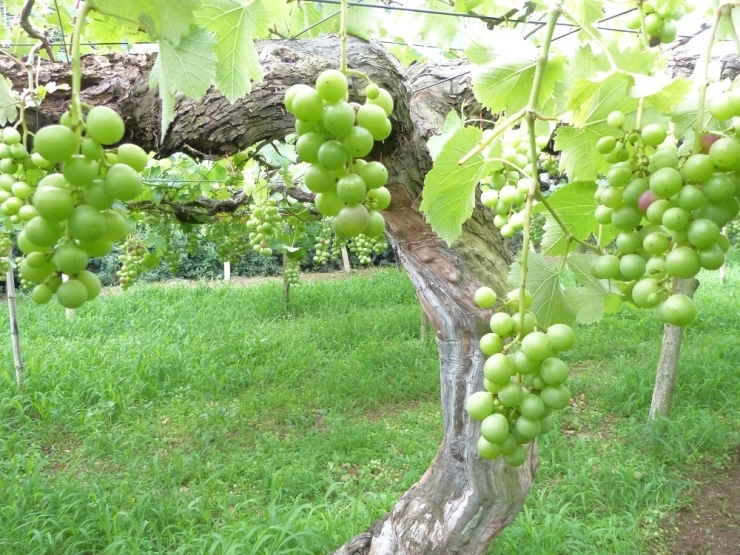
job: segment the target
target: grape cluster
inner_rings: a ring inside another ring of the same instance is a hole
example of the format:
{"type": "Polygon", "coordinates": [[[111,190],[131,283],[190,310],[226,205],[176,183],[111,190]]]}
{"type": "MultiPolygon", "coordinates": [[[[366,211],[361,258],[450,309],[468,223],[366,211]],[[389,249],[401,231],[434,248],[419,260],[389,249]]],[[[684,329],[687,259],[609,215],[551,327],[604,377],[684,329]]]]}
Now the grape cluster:
{"type": "Polygon", "coordinates": [[[731,245],[737,246],[740,241],[740,218],[736,218],[729,222],[724,226],[723,233],[727,236],[730,241],[731,245]]]}
{"type": "MultiPolygon", "coordinates": [[[[657,12],[653,5],[647,2],[643,2],[643,8],[645,15],[645,30],[649,38],[649,42],[650,46],[655,47],[661,44],[668,44],[672,42],[676,39],[678,30],[678,22],[686,13],[685,5],[678,4],[672,12],[657,12]]],[[[642,22],[639,10],[633,10],[627,17],[625,24],[628,29],[633,30],[642,30],[642,22]]]]}
{"type": "Polygon", "coordinates": [[[149,254],[145,246],[135,235],[130,235],[122,247],[122,253],[118,256],[119,260],[122,264],[121,268],[117,273],[121,287],[125,292],[146,269],[143,264],[145,256],[149,254]]]}
{"type": "Polygon", "coordinates": [[[387,91],[370,82],[365,90],[366,100],[364,105],[348,102],[348,83],[344,74],[337,70],[326,70],[319,75],[313,88],[304,84],[290,86],[285,95],[286,110],[296,117],[296,150],[299,157],[310,165],[304,176],[305,187],[316,194],[315,207],[323,216],[332,217],[332,227],[335,234],[342,237],[352,237],[361,234],[376,236],[383,233],[386,224],[380,212],[389,206],[391,198],[387,188],[388,172],[383,164],[376,161],[366,162],[363,158],[370,154],[376,140],[381,141],[389,137],[393,126],[388,118],[393,111],[393,99],[387,91]]]}
{"type": "MultiPolygon", "coordinates": [[[[501,158],[504,162],[504,168],[485,178],[482,187],[481,200],[484,205],[492,209],[495,213],[494,224],[500,231],[504,238],[511,238],[524,227],[524,217],[521,211],[532,186],[532,180],[526,175],[538,175],[536,160],[534,166],[530,158],[529,135],[526,130],[520,127],[510,129],[504,132],[501,141],[502,145],[501,158]]],[[[545,147],[549,141],[549,136],[537,136],[536,141],[538,158],[541,154],[541,149],[545,147]]],[[[488,155],[494,156],[493,148],[499,148],[495,142],[489,150],[488,155]]]]}
{"type": "Polygon", "coordinates": [[[546,219],[542,213],[531,214],[530,223],[530,239],[532,247],[536,249],[540,247],[544,236],[544,227],[546,219]]]}
{"type": "Polygon", "coordinates": [[[188,232],[185,237],[185,251],[188,255],[193,256],[198,252],[199,248],[199,241],[198,234],[194,232],[188,232]]]}
{"type": "Polygon", "coordinates": [[[207,235],[207,239],[216,243],[216,252],[220,263],[237,260],[249,250],[250,245],[246,240],[245,233],[242,225],[236,225],[229,221],[224,221],[209,227],[207,235]]]}
{"type": "Polygon", "coordinates": [[[349,240],[345,238],[342,238],[335,236],[332,245],[330,252],[330,260],[339,260],[341,257],[341,250],[342,246],[348,246],[349,240]]]}
{"type": "Polygon", "coordinates": [[[355,237],[351,238],[348,247],[348,249],[356,255],[361,265],[370,265],[372,261],[373,248],[374,244],[370,241],[372,240],[363,234],[360,234],[355,237]]]}
{"type": "Polygon", "coordinates": [[[287,256],[284,267],[284,278],[288,284],[292,285],[296,285],[300,283],[300,259],[287,256]]]}
{"type": "Polygon", "coordinates": [[[178,273],[180,265],[181,256],[176,250],[172,249],[168,249],[164,255],[164,260],[167,264],[168,270],[170,274],[174,275],[178,273]]]}
{"type": "Polygon", "coordinates": [[[276,224],[281,221],[281,218],[278,206],[272,200],[268,200],[265,204],[259,205],[250,205],[251,214],[249,219],[246,224],[248,229],[251,230],[248,237],[251,248],[260,255],[267,256],[271,256],[273,252],[269,245],[276,230],[276,224]]]}
{"type": "Polygon", "coordinates": [[[10,262],[8,257],[12,247],[12,241],[9,235],[5,234],[0,234],[0,281],[6,280],[6,273],[10,270],[10,262]]]}
{"type": "Polygon", "coordinates": [[[329,248],[331,243],[332,235],[331,224],[325,220],[322,220],[319,232],[315,238],[315,242],[314,246],[315,250],[315,254],[312,261],[316,264],[325,264],[330,258],[329,248]]]}
{"type": "MultiPolygon", "coordinates": [[[[481,421],[481,435],[476,446],[480,456],[487,459],[495,459],[502,455],[507,464],[514,467],[522,465],[527,457],[525,446],[538,436],[549,432],[553,426],[552,411],[566,408],[572,395],[564,384],[569,372],[568,366],[559,358],[559,353],[568,350],[575,344],[575,333],[566,324],[554,324],[543,330],[537,325],[534,315],[527,310],[522,321],[519,312],[519,290],[512,290],[501,308],[490,317],[490,331],[480,339],[480,350],[488,357],[483,367],[485,391],[473,393],[466,401],[465,407],[471,418],[481,421]]],[[[493,307],[497,300],[495,292],[486,286],[475,292],[476,305],[484,309],[493,307]]],[[[524,300],[525,308],[529,308],[533,299],[527,290],[524,300]]]]}
{"type": "MultiPolygon", "coordinates": [[[[688,325],[696,316],[697,309],[692,299],[685,295],[671,293],[672,278],[690,279],[702,269],[714,270],[722,267],[730,242],[721,229],[740,213],[740,182],[734,172],[740,169],[740,143],[736,138],[705,135],[701,138],[702,152],[683,156],[679,155],[674,141],[667,139],[667,130],[662,124],[646,124],[639,132],[635,130],[624,131],[622,138],[602,137],[595,147],[612,165],[605,177],[609,186],[597,190],[596,197],[599,203],[595,213],[596,221],[602,224],[611,224],[621,231],[616,240],[616,253],[603,255],[592,260],[590,269],[594,277],[625,282],[620,288],[627,300],[642,308],[653,308],[655,316],[662,322],[680,326],[688,325]]],[[[623,129],[624,113],[612,112],[606,120],[614,129],[623,129]]]]}
{"type": "Polygon", "coordinates": [[[90,257],[103,256],[111,252],[114,244],[130,233],[125,211],[111,208],[115,202],[133,200],[144,190],[140,173],[148,164],[148,156],[139,146],[124,143],[115,148],[103,148],[118,143],[125,133],[124,121],[116,112],[106,107],[97,106],[90,109],[79,124],[73,128],[71,113],[64,113],[59,124],[39,128],[34,138],[34,153],[23,157],[17,132],[3,130],[4,143],[18,158],[4,160],[1,166],[0,188],[7,194],[0,208],[10,219],[27,222],[17,238],[18,248],[26,255],[20,265],[20,271],[29,282],[37,283],[31,296],[36,303],[47,303],[54,294],[59,303],[67,308],[77,308],[98,295],[101,286],[98,278],[85,270],[90,257]],[[38,176],[43,171],[25,172],[27,168],[47,168],[48,172],[35,183],[30,182],[29,175],[38,176]],[[13,174],[20,171],[28,180],[22,180],[13,174]],[[61,274],[72,278],[62,284],[61,274]]]}

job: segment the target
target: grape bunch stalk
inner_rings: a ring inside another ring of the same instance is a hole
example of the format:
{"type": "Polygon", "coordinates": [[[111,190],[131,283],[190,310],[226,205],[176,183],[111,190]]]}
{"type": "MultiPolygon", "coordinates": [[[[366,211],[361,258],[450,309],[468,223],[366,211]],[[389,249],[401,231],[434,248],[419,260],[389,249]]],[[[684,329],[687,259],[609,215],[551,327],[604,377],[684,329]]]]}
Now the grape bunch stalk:
{"type": "Polygon", "coordinates": [[[592,259],[590,270],[595,278],[616,280],[625,298],[640,308],[651,308],[659,321],[678,326],[689,325],[697,315],[697,306],[689,296],[673,292],[674,278],[692,279],[703,269],[715,270],[723,266],[730,241],[721,230],[740,213],[740,182],[735,174],[740,168],[740,143],[735,137],[706,134],[700,139],[701,151],[679,155],[675,139],[668,137],[666,126],[656,123],[647,124],[641,129],[624,129],[625,114],[615,111],[608,115],[607,123],[617,131],[617,137],[605,136],[598,141],[596,148],[612,166],[605,176],[608,186],[597,190],[596,197],[599,204],[595,212],[596,222],[612,225],[621,231],[615,241],[616,251],[592,259]]]}
{"type": "Polygon", "coordinates": [[[375,141],[382,141],[390,136],[392,126],[389,119],[394,105],[391,94],[372,82],[365,89],[366,102],[362,105],[348,102],[349,86],[346,76],[340,70],[325,70],[318,77],[314,87],[304,84],[294,85],[287,90],[285,96],[285,109],[296,117],[296,151],[301,160],[310,164],[303,178],[306,188],[315,193],[315,207],[324,217],[331,217],[332,229],[337,236],[347,238],[363,234],[370,237],[381,235],[385,228],[385,221],[380,212],[389,206],[391,198],[387,188],[388,172],[382,163],[363,159],[371,153],[375,141]]]}
{"type": "MultiPolygon", "coordinates": [[[[526,445],[553,428],[552,412],[567,407],[571,397],[570,391],[565,384],[570,369],[558,354],[573,347],[575,340],[574,330],[564,324],[554,324],[545,329],[537,324],[534,314],[529,310],[532,300],[531,294],[525,290],[523,319],[520,314],[520,290],[509,291],[501,307],[490,318],[490,332],[480,338],[480,350],[488,357],[483,367],[485,391],[475,392],[466,399],[465,407],[470,417],[481,422],[481,435],[476,446],[480,456],[492,460],[502,456],[508,465],[515,467],[522,465],[527,457],[526,445]]],[[[481,309],[491,309],[498,300],[495,292],[487,287],[480,287],[475,294],[475,302],[481,309]]]]}

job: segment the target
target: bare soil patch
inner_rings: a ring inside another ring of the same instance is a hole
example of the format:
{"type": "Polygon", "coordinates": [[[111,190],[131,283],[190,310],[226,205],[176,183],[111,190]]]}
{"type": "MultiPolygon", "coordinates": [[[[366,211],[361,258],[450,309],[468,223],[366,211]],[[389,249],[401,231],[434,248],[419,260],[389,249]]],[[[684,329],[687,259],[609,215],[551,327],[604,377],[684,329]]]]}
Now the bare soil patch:
{"type": "Polygon", "coordinates": [[[665,523],[669,540],[670,552],[674,555],[740,555],[740,449],[732,457],[729,469],[724,473],[698,477],[698,484],[693,495],[693,501],[690,506],[680,512],[665,523]]]}

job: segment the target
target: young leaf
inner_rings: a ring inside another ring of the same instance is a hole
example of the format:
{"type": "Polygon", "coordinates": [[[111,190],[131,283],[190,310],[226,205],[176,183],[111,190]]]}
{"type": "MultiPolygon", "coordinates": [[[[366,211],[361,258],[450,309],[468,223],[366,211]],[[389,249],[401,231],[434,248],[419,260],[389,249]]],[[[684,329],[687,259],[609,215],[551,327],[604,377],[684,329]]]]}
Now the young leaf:
{"type": "Polygon", "coordinates": [[[174,114],[174,92],[179,91],[198,101],[205,93],[212,82],[216,57],[213,53],[213,36],[200,27],[193,27],[190,33],[181,39],[178,45],[174,45],[164,40],[160,41],[160,52],[150,74],[150,86],[159,85],[159,95],[162,100],[162,136],[165,135],[174,114]]]}
{"type": "Polygon", "coordinates": [[[182,37],[189,33],[192,25],[195,24],[195,12],[200,6],[200,0],[179,0],[175,2],[168,0],[128,0],[124,2],[117,0],[92,0],[93,7],[99,10],[104,14],[115,17],[124,24],[128,24],[132,21],[139,21],[147,31],[161,40],[165,40],[174,46],[178,45],[182,37]]]}
{"type": "Polygon", "coordinates": [[[471,216],[475,201],[475,188],[483,171],[487,167],[479,153],[463,165],[458,164],[459,160],[473,148],[483,136],[481,130],[475,127],[469,126],[459,129],[446,143],[435,161],[433,168],[427,175],[424,182],[423,198],[420,208],[435,232],[450,245],[462,232],[462,223],[471,216]]]}
{"type": "MultiPolygon", "coordinates": [[[[526,286],[532,295],[532,304],[531,308],[539,325],[546,327],[556,323],[563,323],[573,326],[576,320],[574,312],[569,305],[560,282],[560,262],[548,263],[544,257],[537,253],[529,252],[527,262],[527,277],[526,286]]],[[[521,279],[521,266],[519,260],[513,264],[507,277],[507,285],[513,289],[519,286],[521,279]]]]}

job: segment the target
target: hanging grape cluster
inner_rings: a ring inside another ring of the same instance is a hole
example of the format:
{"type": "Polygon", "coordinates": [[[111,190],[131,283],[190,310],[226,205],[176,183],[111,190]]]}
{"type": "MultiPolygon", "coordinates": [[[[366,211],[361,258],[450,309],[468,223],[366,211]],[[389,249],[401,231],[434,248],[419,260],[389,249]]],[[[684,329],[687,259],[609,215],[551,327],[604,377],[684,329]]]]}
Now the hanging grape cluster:
{"type": "MultiPolygon", "coordinates": [[[[649,2],[643,2],[642,5],[645,16],[645,30],[647,34],[650,46],[655,47],[661,44],[667,44],[671,43],[676,39],[678,31],[678,22],[686,13],[686,9],[684,5],[680,4],[673,6],[668,5],[660,6],[661,11],[656,11],[655,7],[649,2]],[[671,7],[673,11],[662,11],[667,7],[671,7]]],[[[627,18],[625,24],[628,29],[642,32],[642,16],[639,9],[631,11],[627,18]]]]}
{"type": "Polygon", "coordinates": [[[369,265],[372,263],[373,245],[370,238],[365,236],[364,234],[360,234],[350,239],[348,246],[349,251],[356,255],[361,265],[369,265]]]}
{"type": "Polygon", "coordinates": [[[723,232],[728,238],[730,242],[733,246],[737,246],[740,241],[740,218],[736,218],[724,226],[723,232]]]}
{"type": "Polygon", "coordinates": [[[666,126],[655,123],[646,125],[640,130],[623,130],[625,116],[620,112],[612,112],[608,117],[609,125],[622,131],[624,137],[602,137],[595,148],[612,164],[606,176],[608,187],[596,190],[598,205],[594,216],[599,223],[613,225],[621,231],[616,240],[616,253],[596,257],[590,265],[594,277],[625,282],[622,291],[626,298],[641,308],[653,308],[655,316],[662,322],[680,326],[688,325],[698,313],[692,299],[685,295],[672,293],[672,278],[691,279],[702,269],[715,270],[723,266],[730,241],[720,230],[738,215],[740,187],[735,171],[740,169],[740,143],[736,138],[707,134],[701,138],[702,152],[679,156],[675,141],[667,140],[666,126]]]}
{"type": "Polygon", "coordinates": [[[546,220],[545,216],[541,213],[531,214],[530,223],[530,239],[532,247],[536,250],[540,247],[544,236],[544,227],[546,220]]]}
{"type": "Polygon", "coordinates": [[[12,241],[9,235],[5,233],[0,233],[0,281],[5,281],[7,272],[10,270],[10,264],[9,257],[12,246],[12,241]]]}
{"type": "Polygon", "coordinates": [[[200,245],[198,235],[196,232],[191,231],[186,234],[185,239],[185,251],[188,255],[193,256],[198,252],[200,245]]]}
{"type": "MultiPolygon", "coordinates": [[[[554,324],[545,329],[538,325],[532,312],[526,310],[522,321],[519,311],[519,289],[510,291],[501,309],[490,317],[490,331],[480,339],[480,350],[488,357],[483,367],[485,391],[476,392],[467,398],[465,407],[471,418],[481,421],[481,435],[476,446],[480,456],[487,459],[495,459],[502,455],[508,465],[515,467],[524,463],[527,455],[525,446],[540,435],[548,433],[553,428],[552,411],[566,408],[572,395],[565,384],[569,371],[568,366],[560,359],[559,353],[569,350],[575,343],[575,332],[566,324],[554,324]]],[[[475,299],[477,306],[485,309],[493,307],[497,300],[495,292],[486,286],[476,290],[475,299]]],[[[526,290],[524,299],[525,309],[530,307],[532,300],[531,294],[526,290]]]]}
{"type": "Polygon", "coordinates": [[[127,238],[122,248],[122,252],[118,258],[122,265],[120,270],[117,273],[121,287],[124,291],[131,287],[135,281],[146,269],[143,264],[145,256],[149,254],[147,249],[134,233],[127,238]]]}
{"type": "MultiPolygon", "coordinates": [[[[504,132],[501,142],[502,146],[501,159],[505,162],[504,168],[490,175],[485,181],[481,195],[481,200],[484,205],[492,209],[495,213],[494,224],[500,231],[503,238],[511,238],[524,227],[524,216],[522,210],[527,197],[531,189],[532,179],[525,175],[538,175],[537,167],[538,161],[533,165],[530,159],[529,135],[526,129],[514,128],[504,132]],[[519,169],[525,171],[523,176],[519,169]]],[[[536,141],[538,158],[541,154],[541,150],[549,143],[549,136],[537,136],[536,141]]],[[[489,156],[494,154],[493,150],[489,150],[489,156]]],[[[497,142],[491,148],[498,148],[497,142]]]]}
{"type": "Polygon", "coordinates": [[[77,129],[72,129],[72,118],[69,112],[63,115],[60,124],[40,128],[34,138],[34,152],[29,155],[16,129],[4,128],[0,182],[3,200],[0,209],[14,223],[27,222],[17,238],[17,246],[25,255],[18,268],[26,280],[36,284],[31,297],[37,303],[47,303],[55,294],[58,302],[67,308],[77,308],[98,295],[101,284],[95,275],[85,270],[90,257],[103,256],[111,252],[114,243],[126,236],[129,230],[125,212],[112,208],[115,201],[130,201],[144,191],[140,173],[146,166],[149,158],[141,148],[132,144],[123,144],[115,148],[103,148],[118,143],[123,137],[125,129],[123,120],[116,112],[106,107],[97,106],[90,109],[77,129]],[[72,278],[62,284],[61,274],[72,278]]]}
{"type": "Polygon", "coordinates": [[[332,237],[332,233],[330,223],[323,219],[319,232],[316,236],[314,245],[315,251],[313,258],[313,262],[316,264],[325,264],[330,258],[330,249],[332,237]]]}
{"type": "Polygon", "coordinates": [[[209,227],[205,237],[216,244],[216,252],[220,263],[239,260],[243,255],[247,253],[250,247],[246,237],[246,232],[243,226],[237,222],[227,221],[223,221],[209,227]]]}
{"type": "Polygon", "coordinates": [[[275,201],[268,198],[265,202],[258,205],[254,204],[250,205],[251,214],[246,226],[250,231],[248,236],[250,245],[253,250],[259,254],[265,256],[271,256],[273,252],[270,244],[276,231],[276,224],[281,221],[280,211],[275,201]]]}
{"type": "Polygon", "coordinates": [[[306,187],[316,194],[315,207],[323,216],[331,217],[333,232],[340,237],[352,237],[361,234],[372,237],[383,234],[385,222],[380,212],[390,205],[390,193],[385,186],[388,176],[385,166],[377,161],[366,162],[363,158],[370,154],[375,141],[382,141],[390,135],[392,128],[389,117],[393,109],[393,100],[387,91],[370,82],[365,90],[366,100],[364,105],[347,102],[349,84],[344,74],[337,70],[326,70],[319,75],[314,88],[304,84],[295,85],[289,88],[285,96],[286,110],[296,117],[296,151],[302,160],[311,164],[303,177],[306,187]]]}
{"type": "Polygon", "coordinates": [[[287,256],[285,261],[284,268],[284,277],[287,283],[291,285],[296,285],[300,283],[300,259],[287,256]]]}

